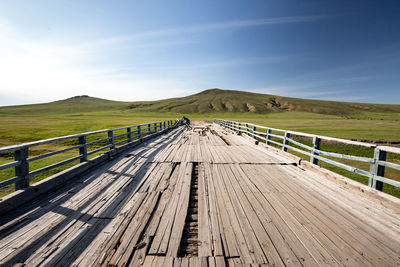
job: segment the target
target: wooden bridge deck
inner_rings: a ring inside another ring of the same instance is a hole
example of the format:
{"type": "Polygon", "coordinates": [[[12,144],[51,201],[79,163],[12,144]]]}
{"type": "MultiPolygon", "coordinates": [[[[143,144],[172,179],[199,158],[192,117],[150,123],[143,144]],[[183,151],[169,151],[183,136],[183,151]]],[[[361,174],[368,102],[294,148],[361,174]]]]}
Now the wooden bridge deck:
{"type": "Polygon", "coordinates": [[[207,129],[202,125],[187,130],[181,127],[150,141],[101,167],[97,171],[78,178],[58,191],[0,219],[0,263],[4,265],[91,266],[105,265],[112,266],[222,266],[307,265],[393,266],[400,264],[400,220],[399,209],[388,208],[369,198],[355,194],[343,186],[312,171],[299,168],[288,158],[268,151],[253,144],[241,137],[226,133],[217,125],[207,129]]]}

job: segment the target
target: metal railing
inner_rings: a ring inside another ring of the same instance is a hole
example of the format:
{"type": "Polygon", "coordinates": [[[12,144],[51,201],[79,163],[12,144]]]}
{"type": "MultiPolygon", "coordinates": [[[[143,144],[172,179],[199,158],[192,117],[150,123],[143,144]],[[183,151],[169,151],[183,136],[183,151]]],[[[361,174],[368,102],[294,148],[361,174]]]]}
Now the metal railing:
{"type": "Polygon", "coordinates": [[[5,169],[14,168],[15,177],[0,181],[0,188],[4,187],[11,184],[15,184],[15,191],[29,186],[30,178],[59,167],[78,160],[82,163],[88,160],[88,156],[106,150],[113,151],[119,145],[127,144],[152,134],[159,133],[167,129],[173,128],[182,124],[183,118],[175,121],[169,120],[135,125],[112,129],[107,129],[65,136],[42,140],[16,145],[9,146],[0,148],[0,154],[14,153],[14,161],[0,165],[0,171],[5,169]],[[79,155],[63,160],[59,162],[31,171],[29,167],[30,163],[42,159],[73,150],[79,150],[79,155]],[[68,143],[73,143],[74,145],[58,150],[32,157],[29,156],[29,148],[36,146],[55,143],[61,141],[68,143]],[[107,137],[98,139],[98,134],[106,134],[107,137]],[[87,143],[87,137],[91,137],[94,139],[87,143]],[[126,131],[125,132],[116,134],[117,133],[116,132],[126,131]]]}
{"type": "Polygon", "coordinates": [[[369,178],[368,183],[369,186],[381,191],[384,183],[400,188],[400,182],[389,178],[385,177],[385,168],[391,168],[396,170],[400,170],[400,165],[386,161],[386,156],[387,152],[391,153],[400,154],[400,148],[385,146],[381,146],[374,144],[348,140],[305,133],[262,126],[250,123],[244,122],[229,121],[221,119],[215,119],[214,123],[218,124],[239,134],[245,134],[252,137],[256,140],[263,140],[268,145],[274,144],[282,148],[285,153],[289,149],[310,157],[310,162],[317,165],[319,160],[346,170],[369,178]],[[324,151],[320,149],[321,140],[336,142],[348,145],[355,145],[374,149],[374,154],[373,158],[324,151]],[[369,163],[370,165],[370,170],[366,171],[359,168],[353,167],[326,157],[343,159],[369,163]],[[313,142],[313,146],[309,146],[293,139],[293,135],[303,137],[312,138],[313,142]],[[273,134],[271,131],[280,133],[282,134],[273,134]],[[266,131],[261,133],[260,129],[266,131]],[[297,145],[296,147],[289,144],[297,145]],[[278,139],[283,141],[276,141],[278,139]]]}

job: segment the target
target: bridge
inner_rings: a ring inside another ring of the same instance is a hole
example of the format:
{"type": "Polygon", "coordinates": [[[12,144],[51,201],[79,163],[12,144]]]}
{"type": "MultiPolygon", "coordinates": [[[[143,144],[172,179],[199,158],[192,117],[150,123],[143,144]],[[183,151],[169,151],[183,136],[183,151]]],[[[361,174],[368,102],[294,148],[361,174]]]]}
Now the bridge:
{"type": "MultiPolygon", "coordinates": [[[[79,159],[83,159],[78,165],[30,186],[26,182],[34,171],[22,167],[30,158],[17,151],[15,161],[0,166],[0,168],[16,168],[16,176],[2,184],[16,183],[17,191],[0,200],[0,263],[5,266],[247,266],[391,266],[400,265],[400,201],[396,198],[304,161],[280,149],[262,143],[263,137],[267,142],[275,140],[261,130],[220,120],[213,124],[201,122],[194,123],[190,126],[170,122],[138,127],[133,131],[128,127],[113,130],[126,130],[127,143],[117,148],[114,131],[108,130],[106,153],[90,160],[86,138],[92,133],[65,137],[81,140],[75,147],[79,151],[79,159]]],[[[5,152],[26,150],[44,142],[4,148],[5,152]]],[[[380,175],[371,176],[382,182],[382,164],[373,170],[380,175]]],[[[290,137],[286,131],[282,147],[287,149],[290,137]]],[[[313,155],[321,160],[323,152],[314,147],[313,155]]],[[[43,143],[60,140],[48,140],[43,143]]]]}

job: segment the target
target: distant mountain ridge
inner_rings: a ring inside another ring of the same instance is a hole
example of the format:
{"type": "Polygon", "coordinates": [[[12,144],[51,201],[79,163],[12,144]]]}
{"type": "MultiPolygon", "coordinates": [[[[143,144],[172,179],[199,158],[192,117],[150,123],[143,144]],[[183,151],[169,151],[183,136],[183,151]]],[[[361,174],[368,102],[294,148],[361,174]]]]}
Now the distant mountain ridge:
{"type": "Polygon", "coordinates": [[[325,114],[340,115],[352,114],[366,111],[371,112],[400,112],[400,105],[357,103],[305,99],[295,98],[233,90],[224,90],[215,88],[206,90],[196,94],[182,97],[154,101],[120,102],[92,97],[85,95],[73,97],[63,100],[42,104],[0,107],[0,113],[15,114],[44,112],[49,113],[68,113],[85,112],[107,110],[119,110],[143,112],[163,112],[196,113],[233,112],[258,113],[264,113],[289,111],[298,111],[325,114]]]}
{"type": "Polygon", "coordinates": [[[170,111],[186,113],[228,112],[241,112],[262,113],[288,111],[301,111],[326,114],[345,114],[360,111],[383,112],[400,112],[400,105],[372,104],[329,101],[303,99],[286,97],[241,91],[214,89],[209,89],[196,94],[184,97],[167,99],[156,101],[136,102],[130,105],[130,108],[143,111],[170,111]]]}

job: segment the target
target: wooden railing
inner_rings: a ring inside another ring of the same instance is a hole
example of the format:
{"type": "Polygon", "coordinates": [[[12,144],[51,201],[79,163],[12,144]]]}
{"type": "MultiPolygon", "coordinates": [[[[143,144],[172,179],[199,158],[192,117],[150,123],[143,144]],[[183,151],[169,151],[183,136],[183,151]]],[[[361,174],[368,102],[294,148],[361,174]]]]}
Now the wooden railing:
{"type": "Polygon", "coordinates": [[[310,157],[310,162],[314,164],[318,164],[318,160],[320,160],[343,169],[369,178],[368,183],[369,186],[381,191],[384,183],[400,188],[400,182],[385,177],[385,167],[400,170],[400,165],[386,161],[386,156],[387,152],[391,153],[400,154],[400,148],[385,146],[379,146],[375,144],[348,140],[305,133],[268,127],[258,125],[250,123],[244,122],[229,121],[220,119],[215,119],[215,123],[239,134],[245,134],[252,137],[256,140],[262,140],[268,145],[274,144],[282,148],[286,153],[288,149],[310,157]],[[359,146],[374,149],[374,154],[373,158],[324,151],[320,149],[321,140],[342,143],[342,144],[359,146]],[[370,170],[366,171],[359,168],[353,167],[322,156],[334,158],[344,159],[362,162],[366,162],[370,164],[370,170]],[[296,136],[312,138],[313,142],[313,146],[309,146],[293,139],[291,136],[296,136]],[[282,134],[272,134],[277,132],[282,134]],[[282,141],[277,141],[279,139],[282,141]]]}
{"type": "Polygon", "coordinates": [[[119,145],[127,144],[136,141],[141,141],[141,138],[152,134],[159,133],[167,129],[175,127],[182,124],[183,118],[176,121],[169,120],[129,126],[112,129],[107,129],[65,136],[5,147],[0,148],[0,154],[14,153],[14,161],[0,165],[0,171],[14,167],[15,177],[6,180],[0,181],[0,188],[11,184],[15,184],[15,190],[21,189],[29,186],[29,182],[30,178],[48,171],[78,160],[82,163],[88,160],[88,156],[106,150],[113,151],[119,145]],[[32,171],[30,171],[29,164],[32,162],[72,150],[79,150],[79,155],[55,163],[32,171]],[[61,141],[68,144],[74,143],[74,145],[58,150],[32,157],[29,156],[29,149],[35,146],[54,143],[61,141]],[[107,137],[98,139],[96,135],[104,133],[107,137]],[[94,140],[87,142],[87,137],[93,137],[94,140]],[[122,133],[116,133],[116,132],[126,131],[122,133]]]}

